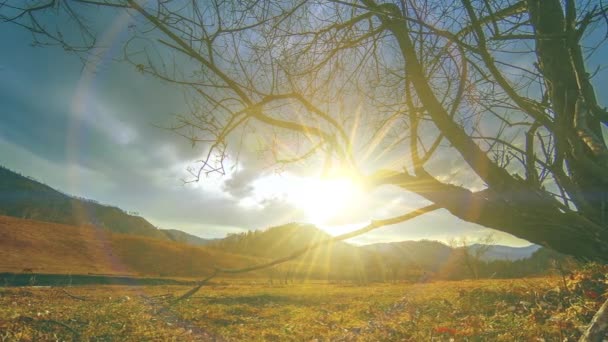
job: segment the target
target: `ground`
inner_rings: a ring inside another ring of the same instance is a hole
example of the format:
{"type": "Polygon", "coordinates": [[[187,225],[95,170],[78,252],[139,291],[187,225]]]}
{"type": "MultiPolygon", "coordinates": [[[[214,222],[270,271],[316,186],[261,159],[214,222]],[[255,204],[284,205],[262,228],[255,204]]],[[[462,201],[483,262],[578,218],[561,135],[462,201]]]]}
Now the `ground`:
{"type": "Polygon", "coordinates": [[[281,285],[230,280],[218,281],[202,289],[191,298],[175,305],[168,310],[159,310],[163,305],[190,288],[183,286],[147,286],[143,287],[107,286],[0,288],[0,341],[62,340],[107,341],[262,341],[375,341],[384,340],[407,341],[552,341],[575,340],[597,306],[595,298],[571,295],[567,298],[565,278],[545,278],[423,283],[419,284],[385,283],[359,285],[349,284],[307,283],[281,285]]]}

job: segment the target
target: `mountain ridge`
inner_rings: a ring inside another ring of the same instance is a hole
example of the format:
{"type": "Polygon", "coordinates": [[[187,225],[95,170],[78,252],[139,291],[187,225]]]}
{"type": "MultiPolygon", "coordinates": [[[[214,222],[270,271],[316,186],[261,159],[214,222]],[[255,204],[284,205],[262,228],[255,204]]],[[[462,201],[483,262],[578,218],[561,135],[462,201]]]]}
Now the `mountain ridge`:
{"type": "MultiPolygon", "coordinates": [[[[124,274],[169,277],[198,277],[211,272],[217,266],[224,268],[240,268],[265,263],[271,260],[288,257],[292,253],[313,243],[324,241],[329,235],[314,227],[291,224],[271,228],[266,231],[233,234],[230,239],[216,241],[207,246],[195,246],[147,237],[116,233],[92,226],[80,227],[24,219],[0,215],[0,271],[21,272],[83,274],[124,274]],[[255,240],[265,241],[256,246],[255,240]],[[273,245],[267,240],[274,240],[273,245]]],[[[436,279],[462,279],[473,275],[463,262],[462,248],[453,248],[437,241],[406,241],[395,243],[387,243],[365,248],[340,242],[335,245],[325,245],[293,260],[252,274],[244,274],[236,276],[274,279],[282,282],[311,279],[365,283],[369,281],[419,281],[430,276],[436,279]]],[[[551,265],[550,260],[561,256],[541,247],[527,260],[496,260],[488,262],[476,262],[476,273],[483,277],[518,277],[546,272],[551,265]]]]}

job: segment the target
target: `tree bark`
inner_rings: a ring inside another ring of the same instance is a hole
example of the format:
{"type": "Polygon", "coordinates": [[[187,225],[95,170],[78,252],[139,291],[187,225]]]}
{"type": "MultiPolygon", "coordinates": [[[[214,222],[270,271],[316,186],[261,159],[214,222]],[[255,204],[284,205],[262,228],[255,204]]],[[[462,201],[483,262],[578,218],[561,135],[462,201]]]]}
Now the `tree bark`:
{"type": "Polygon", "coordinates": [[[588,328],[583,334],[579,340],[579,342],[599,342],[604,341],[606,336],[606,332],[608,329],[608,298],[600,308],[594,316],[588,328]]]}

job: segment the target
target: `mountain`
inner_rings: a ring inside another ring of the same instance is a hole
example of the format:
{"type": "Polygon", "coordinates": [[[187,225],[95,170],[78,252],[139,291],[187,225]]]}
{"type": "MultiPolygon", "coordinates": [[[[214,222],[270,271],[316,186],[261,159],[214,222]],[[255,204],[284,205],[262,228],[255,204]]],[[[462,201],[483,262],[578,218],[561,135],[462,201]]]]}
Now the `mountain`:
{"type": "MultiPolygon", "coordinates": [[[[437,241],[432,241],[422,240],[420,241],[408,241],[374,244],[362,246],[362,248],[379,253],[391,258],[397,258],[415,264],[421,265],[427,268],[435,269],[448,259],[454,250],[453,248],[437,241]]],[[[494,245],[474,244],[468,247],[471,251],[482,250],[479,260],[488,262],[498,260],[503,260],[512,261],[530,258],[541,247],[537,245],[533,245],[522,247],[515,247],[500,245],[494,245]]]]}
{"type": "MultiPolygon", "coordinates": [[[[209,274],[215,266],[226,268],[239,268],[267,262],[273,259],[287,256],[308,244],[325,240],[330,236],[312,226],[293,224],[273,228],[263,231],[231,235],[225,239],[210,242],[208,246],[194,246],[167,240],[117,233],[93,226],[73,226],[4,216],[0,216],[0,272],[15,272],[122,275],[184,277],[201,277],[209,274]]],[[[339,242],[333,246],[329,245],[311,251],[299,258],[274,267],[234,276],[278,281],[317,279],[342,282],[393,281],[399,280],[418,281],[432,277],[436,279],[462,279],[471,277],[469,266],[463,262],[461,249],[453,249],[436,241],[406,241],[397,243],[380,244],[358,247],[339,242]]],[[[564,257],[541,247],[528,259],[514,261],[500,260],[479,263],[474,266],[480,277],[518,277],[544,273],[551,267],[552,261],[564,257]]]]}
{"type": "MultiPolygon", "coordinates": [[[[30,220],[0,215],[0,272],[22,272],[68,274],[91,274],[182,277],[203,277],[209,275],[215,266],[230,268],[252,265],[258,261],[248,257],[231,254],[216,250],[146,237],[114,233],[105,229],[100,229],[93,226],[75,226],[30,220]]],[[[243,277],[260,276],[255,274],[238,275],[243,277]]]]}
{"type": "MultiPolygon", "coordinates": [[[[250,231],[238,234],[230,234],[225,238],[211,242],[209,246],[236,253],[255,256],[266,257],[277,257],[287,255],[310,244],[315,243],[331,238],[330,235],[312,225],[295,223],[291,223],[274,227],[263,230],[250,231]]],[[[337,242],[330,247],[320,248],[323,253],[327,253],[330,250],[339,254],[346,253],[355,253],[358,248],[344,242],[337,242]]],[[[319,251],[313,252],[318,255],[319,251]]]]}
{"type": "MultiPolygon", "coordinates": [[[[250,265],[288,256],[300,249],[331,238],[328,234],[312,225],[293,223],[264,230],[228,235],[225,239],[207,240],[177,230],[157,228],[140,216],[130,214],[119,208],[101,204],[95,201],[69,196],[35,180],[0,167],[0,216],[0,233],[0,268],[30,269],[32,264],[43,269],[36,271],[63,270],[67,272],[109,272],[113,274],[123,272],[150,275],[167,275],[194,276],[202,274],[212,266],[250,265]]],[[[462,248],[452,248],[437,241],[403,241],[368,245],[358,247],[342,242],[322,246],[292,261],[260,272],[271,279],[279,274],[285,280],[291,278],[365,282],[372,280],[414,280],[426,278],[428,274],[445,278],[477,276],[513,276],[535,274],[547,269],[550,260],[556,258],[553,254],[535,245],[521,248],[491,245],[473,245],[468,247],[473,251],[483,249],[482,257],[473,263],[462,248]]]]}
{"type": "Polygon", "coordinates": [[[0,167],[0,215],[10,216],[41,221],[80,226],[92,226],[107,229],[113,232],[187,243],[194,245],[205,245],[208,241],[178,230],[163,230],[156,227],[142,217],[129,214],[117,207],[101,204],[96,201],[67,195],[29,177],[23,176],[8,169],[0,167]]]}
{"type": "Polygon", "coordinates": [[[506,260],[512,261],[526,259],[531,257],[535,252],[542,247],[537,245],[533,245],[522,247],[514,247],[499,245],[492,245],[472,244],[469,248],[473,250],[480,249],[485,249],[485,252],[483,252],[481,258],[483,261],[506,260]]]}
{"type": "MultiPolygon", "coordinates": [[[[293,261],[278,267],[284,276],[304,279],[351,280],[362,282],[373,280],[383,280],[386,270],[383,258],[378,258],[376,254],[344,242],[337,242],[333,244],[323,245],[316,249],[310,251],[293,261]]],[[[275,259],[285,257],[311,244],[317,243],[331,238],[330,235],[312,225],[295,223],[269,228],[265,230],[250,231],[238,234],[229,234],[226,238],[211,242],[208,246],[222,251],[267,259],[275,259]]]]}
{"type": "Polygon", "coordinates": [[[552,268],[552,260],[564,260],[565,256],[537,245],[522,247],[516,247],[476,244],[469,246],[469,253],[462,247],[453,248],[437,241],[408,241],[367,245],[360,248],[377,253],[377,257],[382,259],[392,273],[392,279],[412,279],[411,275],[403,274],[404,270],[418,269],[422,271],[421,279],[425,279],[429,275],[438,279],[460,279],[480,277],[496,277],[509,278],[543,274],[552,268]],[[480,250],[479,259],[475,257],[480,250]]]}
{"type": "MultiPolygon", "coordinates": [[[[338,242],[333,245],[326,245],[311,251],[284,267],[284,271],[299,274],[309,278],[334,280],[349,279],[358,281],[379,280],[410,280],[416,281],[430,276],[440,279],[460,279],[474,277],[514,277],[541,273],[549,268],[548,260],[554,257],[552,252],[543,257],[539,246],[515,247],[477,244],[468,247],[470,252],[466,254],[462,246],[454,248],[437,241],[422,240],[372,244],[357,247],[344,242],[338,242]],[[478,259],[476,250],[482,250],[478,259]]],[[[211,242],[208,246],[223,251],[255,257],[273,259],[285,257],[309,245],[331,238],[331,236],[312,225],[292,223],[263,230],[230,235],[223,239],[211,242]]]]}
{"type": "Polygon", "coordinates": [[[419,241],[407,241],[387,243],[382,243],[366,245],[361,247],[367,251],[374,252],[388,259],[393,263],[397,263],[403,266],[414,266],[422,269],[436,271],[446,262],[453,252],[452,248],[440,242],[434,241],[423,240],[419,241]]]}

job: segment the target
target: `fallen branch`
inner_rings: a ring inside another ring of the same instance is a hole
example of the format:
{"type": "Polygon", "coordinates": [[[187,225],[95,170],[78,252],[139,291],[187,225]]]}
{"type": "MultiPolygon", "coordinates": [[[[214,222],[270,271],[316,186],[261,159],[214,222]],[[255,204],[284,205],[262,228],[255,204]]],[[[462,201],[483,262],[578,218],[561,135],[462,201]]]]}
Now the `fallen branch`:
{"type": "Polygon", "coordinates": [[[217,276],[219,272],[216,270],[213,274],[206,278],[199,281],[196,286],[184,294],[182,296],[178,297],[169,303],[165,308],[161,309],[161,311],[177,303],[182,300],[186,299],[190,297],[198,291],[198,290],[212,279],[217,276]]]}
{"type": "Polygon", "coordinates": [[[86,301],[87,299],[88,298],[73,295],[68,292],[64,289],[60,289],[60,291],[67,295],[69,297],[73,299],[79,300],[82,301],[86,301]]]}
{"type": "Polygon", "coordinates": [[[593,318],[590,324],[579,340],[579,342],[598,342],[603,341],[607,330],[608,330],[608,298],[596,313],[593,318]]]}

